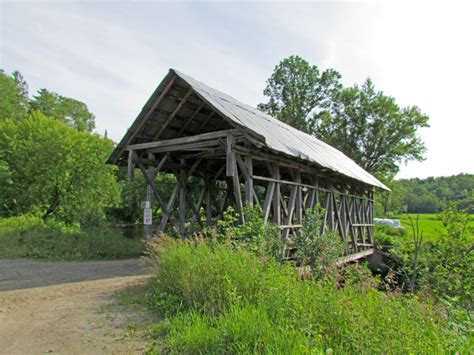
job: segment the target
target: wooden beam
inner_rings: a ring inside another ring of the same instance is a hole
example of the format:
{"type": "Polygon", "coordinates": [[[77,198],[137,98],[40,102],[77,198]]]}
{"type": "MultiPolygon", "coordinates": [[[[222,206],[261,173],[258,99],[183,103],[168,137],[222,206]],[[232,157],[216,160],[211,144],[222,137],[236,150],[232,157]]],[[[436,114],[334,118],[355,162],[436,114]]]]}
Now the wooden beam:
{"type": "Polygon", "coordinates": [[[171,79],[163,91],[158,97],[147,112],[146,114],[140,122],[137,127],[128,140],[128,142],[131,142],[135,137],[141,129],[143,125],[161,102],[173,85],[176,79],[176,75],[173,75],[171,79]]]}
{"type": "Polygon", "coordinates": [[[375,249],[371,248],[354,254],[352,254],[339,258],[336,263],[339,267],[347,263],[359,260],[360,259],[367,257],[373,254],[375,249]]]}
{"type": "Polygon", "coordinates": [[[129,183],[130,182],[132,181],[134,177],[135,163],[135,154],[134,150],[129,150],[128,159],[128,165],[127,169],[128,175],[127,173],[128,179],[129,183]]]}
{"type": "Polygon", "coordinates": [[[219,140],[213,140],[211,141],[207,141],[192,143],[184,144],[180,144],[169,146],[153,148],[149,149],[148,152],[155,153],[169,152],[178,151],[185,151],[196,150],[201,151],[207,149],[213,149],[219,146],[219,140]]]}
{"type": "Polygon", "coordinates": [[[146,170],[144,166],[142,164],[138,164],[139,167],[146,180],[147,184],[151,186],[153,193],[160,206],[164,211],[166,207],[164,203],[156,188],[156,186],[154,180],[148,175],[146,170]]]}
{"type": "MultiPolygon", "coordinates": [[[[187,178],[185,173],[184,168],[179,170],[179,182],[180,186],[179,193],[179,227],[181,238],[185,238],[185,233],[186,211],[186,182],[187,178]]],[[[184,159],[181,159],[180,163],[183,166],[186,164],[184,159]]]]}
{"type": "Polygon", "coordinates": [[[226,176],[231,177],[237,174],[236,168],[236,164],[235,151],[234,153],[233,148],[235,141],[235,137],[231,134],[227,134],[226,137],[226,176]]]}
{"type": "Polygon", "coordinates": [[[170,115],[161,126],[159,130],[155,136],[154,140],[158,139],[161,134],[166,128],[176,115],[181,109],[186,102],[189,97],[192,93],[193,92],[192,88],[190,88],[185,95],[181,101],[173,111],[170,115]]]}
{"type": "Polygon", "coordinates": [[[274,164],[273,167],[273,177],[275,185],[275,189],[273,195],[273,219],[275,223],[279,226],[281,225],[281,205],[280,198],[281,200],[280,177],[280,168],[278,164],[274,164]]]}
{"type": "MultiPolygon", "coordinates": [[[[286,225],[292,225],[293,215],[294,213],[296,200],[297,196],[297,192],[298,186],[293,186],[290,195],[288,205],[288,210],[287,214],[286,225]]],[[[289,235],[290,229],[285,229],[283,235],[286,239],[289,235]]]]}
{"type": "Polygon", "coordinates": [[[178,185],[177,183],[172,192],[169,200],[167,205],[166,206],[163,210],[163,215],[157,230],[158,233],[163,232],[165,228],[167,223],[170,218],[171,212],[175,203],[175,201],[179,191],[179,183],[178,185]]]}
{"type": "Polygon", "coordinates": [[[136,144],[127,146],[127,149],[140,150],[169,146],[198,142],[207,140],[211,140],[222,137],[225,137],[229,134],[238,135],[242,134],[240,129],[231,129],[229,130],[225,130],[195,135],[186,137],[182,137],[173,139],[157,141],[136,144]]]}
{"type": "MultiPolygon", "coordinates": [[[[297,224],[301,224],[303,219],[303,215],[304,203],[302,195],[302,188],[301,186],[297,186],[296,199],[295,204],[296,202],[296,222],[297,224]]],[[[298,169],[295,174],[295,178],[297,183],[301,183],[301,173],[298,169]]]]}
{"type": "Polygon", "coordinates": [[[233,171],[234,171],[234,175],[232,176],[232,180],[234,196],[238,213],[239,213],[239,218],[241,223],[244,224],[245,220],[243,204],[240,186],[239,175],[237,169],[235,157],[234,156],[233,162],[234,166],[233,171]]]}
{"type": "Polygon", "coordinates": [[[201,102],[201,104],[199,104],[197,109],[195,110],[191,116],[186,122],[180,130],[177,135],[178,136],[180,136],[186,129],[189,125],[199,113],[203,106],[204,106],[204,102],[201,102]]]}
{"type": "Polygon", "coordinates": [[[213,110],[206,118],[204,121],[199,127],[196,131],[198,133],[202,131],[202,130],[207,124],[214,115],[215,113],[213,110]]]}
{"type": "Polygon", "coordinates": [[[266,227],[268,220],[269,216],[271,207],[272,206],[273,196],[275,186],[275,182],[269,182],[266,189],[266,195],[265,197],[263,209],[264,213],[264,224],[266,227]]]}

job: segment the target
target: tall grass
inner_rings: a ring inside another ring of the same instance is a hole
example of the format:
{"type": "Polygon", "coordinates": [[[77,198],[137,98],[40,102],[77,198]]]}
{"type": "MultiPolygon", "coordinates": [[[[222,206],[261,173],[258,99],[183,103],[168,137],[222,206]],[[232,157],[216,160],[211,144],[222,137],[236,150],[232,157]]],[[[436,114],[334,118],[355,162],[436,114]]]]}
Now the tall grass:
{"type": "Polygon", "coordinates": [[[143,244],[140,240],[124,238],[120,233],[105,228],[101,229],[81,229],[77,226],[67,226],[62,223],[52,221],[44,222],[41,218],[32,216],[20,216],[0,220],[0,258],[29,258],[55,260],[82,260],[115,259],[137,257],[143,252],[143,244]]]}
{"type": "Polygon", "coordinates": [[[430,303],[422,303],[416,297],[382,293],[372,288],[365,289],[347,284],[343,289],[330,282],[318,282],[298,279],[294,270],[267,259],[263,260],[242,250],[236,251],[224,245],[205,242],[184,242],[163,238],[152,245],[151,260],[155,267],[155,280],[148,298],[149,305],[156,311],[166,316],[165,321],[158,323],[153,329],[153,334],[162,341],[153,345],[149,352],[199,353],[319,353],[331,350],[335,352],[376,352],[380,353],[435,352],[469,349],[468,341],[448,329],[447,322],[438,309],[430,303]]]}

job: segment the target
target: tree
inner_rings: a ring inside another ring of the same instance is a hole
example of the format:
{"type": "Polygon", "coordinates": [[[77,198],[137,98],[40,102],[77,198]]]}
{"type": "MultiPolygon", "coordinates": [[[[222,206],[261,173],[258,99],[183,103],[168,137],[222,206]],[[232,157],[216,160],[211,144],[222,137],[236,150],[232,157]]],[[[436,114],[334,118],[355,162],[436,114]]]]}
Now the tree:
{"type": "Polygon", "coordinates": [[[29,109],[28,94],[28,87],[22,75],[17,71],[13,72],[11,76],[6,75],[3,70],[0,70],[0,120],[10,118],[15,120],[26,117],[29,109]]]}
{"type": "Polygon", "coordinates": [[[315,114],[311,121],[311,130],[314,135],[342,151],[360,164],[363,168],[379,177],[391,178],[398,172],[400,163],[410,160],[423,160],[426,149],[423,142],[417,133],[419,128],[428,127],[428,116],[422,113],[418,107],[414,106],[400,108],[393,97],[387,96],[382,91],[376,91],[371,79],[367,79],[361,87],[355,86],[343,89],[336,93],[331,103],[330,108],[315,114]]]}
{"type": "Polygon", "coordinates": [[[396,104],[395,99],[375,90],[373,83],[369,78],[361,87],[356,85],[345,89],[340,83],[340,74],[331,68],[321,73],[319,69],[298,56],[290,56],[278,64],[268,81],[264,93],[270,100],[266,103],[258,105],[260,109],[296,128],[311,134],[337,148],[353,159],[368,171],[381,178],[391,180],[397,172],[400,163],[410,160],[422,160],[425,149],[424,144],[417,134],[420,127],[428,127],[428,116],[424,114],[415,106],[401,108],[396,104]]]}
{"type": "Polygon", "coordinates": [[[308,133],[310,132],[308,122],[311,113],[315,110],[325,108],[329,106],[333,91],[337,91],[342,86],[339,82],[340,74],[334,70],[329,69],[321,73],[317,66],[311,65],[305,60],[298,56],[290,56],[282,61],[276,66],[272,75],[267,81],[267,85],[264,91],[264,95],[269,97],[269,102],[258,105],[259,109],[285,122],[298,129],[308,133]]]}
{"type": "Polygon", "coordinates": [[[37,94],[31,101],[31,106],[32,110],[38,110],[42,112],[47,116],[60,120],[77,129],[83,131],[92,131],[95,126],[95,116],[90,112],[85,104],[74,99],[62,96],[44,89],[40,89],[37,94]]]}
{"type": "Polygon", "coordinates": [[[0,216],[11,216],[26,213],[33,213],[41,216],[45,219],[56,218],[69,223],[94,224],[105,218],[105,208],[117,205],[121,193],[115,175],[116,168],[104,163],[113,148],[113,142],[98,135],[72,128],[63,122],[47,117],[40,112],[32,112],[28,118],[17,121],[6,119],[0,122],[0,177],[2,184],[0,195],[0,216]]]}

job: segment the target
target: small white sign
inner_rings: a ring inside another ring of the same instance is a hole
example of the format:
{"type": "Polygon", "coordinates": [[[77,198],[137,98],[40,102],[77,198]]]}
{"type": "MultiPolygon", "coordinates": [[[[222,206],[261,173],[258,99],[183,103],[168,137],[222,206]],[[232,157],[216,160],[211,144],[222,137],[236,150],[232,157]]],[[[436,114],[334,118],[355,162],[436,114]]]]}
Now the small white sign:
{"type": "Polygon", "coordinates": [[[141,207],[142,209],[151,208],[151,204],[150,201],[141,201],[141,207]]]}
{"type": "Polygon", "coordinates": [[[143,221],[144,225],[152,225],[152,209],[150,208],[145,208],[144,211],[144,219],[143,221]]]}

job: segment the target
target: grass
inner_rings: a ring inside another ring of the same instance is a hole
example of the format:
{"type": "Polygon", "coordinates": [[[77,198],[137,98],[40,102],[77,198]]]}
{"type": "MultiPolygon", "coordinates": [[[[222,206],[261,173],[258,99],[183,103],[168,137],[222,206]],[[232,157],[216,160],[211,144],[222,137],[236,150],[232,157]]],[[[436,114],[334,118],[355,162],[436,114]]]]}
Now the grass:
{"type": "MultiPolygon", "coordinates": [[[[406,230],[409,237],[413,236],[412,235],[412,231],[410,226],[410,222],[409,218],[412,218],[414,222],[418,215],[419,219],[419,228],[423,231],[424,239],[427,241],[434,241],[438,239],[441,234],[446,233],[446,229],[438,214],[403,214],[396,217],[399,219],[406,230]]],[[[472,219],[469,223],[467,227],[474,231],[474,215],[472,215],[472,219]]]]}
{"type": "Polygon", "coordinates": [[[119,259],[137,257],[143,253],[143,244],[140,240],[126,238],[118,232],[108,229],[89,229],[83,230],[78,227],[67,226],[53,221],[45,223],[39,218],[31,216],[22,216],[4,219],[0,219],[0,258],[25,258],[55,260],[88,260],[119,259]]]}
{"type": "Polygon", "coordinates": [[[163,238],[153,248],[153,260],[155,267],[155,278],[146,296],[149,309],[164,316],[163,320],[152,326],[150,330],[151,342],[148,352],[153,353],[317,353],[331,352],[338,353],[431,353],[455,351],[469,351],[473,339],[465,339],[450,328],[439,308],[428,301],[422,302],[417,297],[398,294],[383,293],[371,287],[365,288],[348,282],[344,288],[337,287],[333,282],[318,282],[298,279],[293,268],[281,265],[271,260],[259,258],[244,251],[235,251],[222,244],[211,244],[207,242],[184,242],[163,238]]]}

